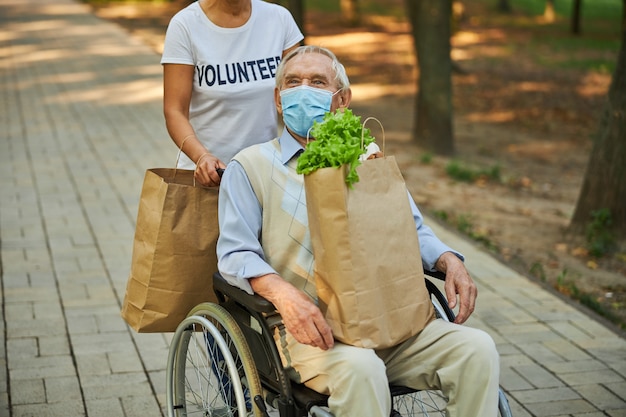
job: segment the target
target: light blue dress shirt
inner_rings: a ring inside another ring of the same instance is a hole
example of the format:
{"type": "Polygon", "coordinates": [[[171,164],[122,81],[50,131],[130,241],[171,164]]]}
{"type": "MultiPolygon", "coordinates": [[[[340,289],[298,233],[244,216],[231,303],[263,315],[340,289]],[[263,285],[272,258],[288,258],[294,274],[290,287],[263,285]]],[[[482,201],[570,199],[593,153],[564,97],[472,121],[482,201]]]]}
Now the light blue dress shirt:
{"type": "MultiPolygon", "coordinates": [[[[263,221],[262,209],[243,168],[235,159],[228,164],[221,180],[218,211],[220,230],[217,246],[218,268],[223,277],[230,283],[252,294],[253,291],[247,279],[277,272],[266,262],[260,239],[263,221]]],[[[407,190],[409,200],[419,239],[423,266],[426,270],[435,271],[434,264],[444,252],[452,252],[462,260],[463,256],[440,241],[429,226],[423,224],[423,218],[413,199],[407,190]]],[[[281,163],[285,166],[292,158],[296,158],[303,148],[285,128],[279,140],[281,151],[281,163]]]]}

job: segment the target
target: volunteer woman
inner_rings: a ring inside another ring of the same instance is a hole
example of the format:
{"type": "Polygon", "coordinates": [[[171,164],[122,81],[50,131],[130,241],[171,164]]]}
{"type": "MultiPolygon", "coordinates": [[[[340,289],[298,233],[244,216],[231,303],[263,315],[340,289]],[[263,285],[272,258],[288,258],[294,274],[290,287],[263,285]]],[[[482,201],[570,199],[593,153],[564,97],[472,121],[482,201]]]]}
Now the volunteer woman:
{"type": "Polygon", "coordinates": [[[283,56],[303,41],[303,36],[288,10],[278,5],[259,0],[198,0],[176,14],[172,19],[167,29],[161,62],[164,73],[164,114],[169,135],[183,153],[177,167],[196,170],[196,180],[207,186],[219,184],[220,178],[216,170],[225,166],[235,153],[247,146],[270,140],[277,136],[277,117],[273,100],[276,70],[283,56]]]}

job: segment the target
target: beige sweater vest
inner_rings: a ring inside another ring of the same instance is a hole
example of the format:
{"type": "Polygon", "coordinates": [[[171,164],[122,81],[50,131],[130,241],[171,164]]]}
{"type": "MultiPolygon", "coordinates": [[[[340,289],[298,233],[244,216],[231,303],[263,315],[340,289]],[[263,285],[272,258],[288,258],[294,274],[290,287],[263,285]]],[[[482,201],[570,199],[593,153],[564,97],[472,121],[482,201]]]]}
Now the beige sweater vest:
{"type": "Polygon", "coordinates": [[[234,159],[240,163],[246,172],[261,207],[263,220],[261,242],[267,262],[286,280],[309,295],[313,300],[317,300],[313,271],[314,265],[312,248],[308,226],[307,210],[302,175],[296,173],[297,158],[292,158],[286,166],[281,163],[281,151],[279,141],[275,140],[250,147],[240,152],[234,159]]]}

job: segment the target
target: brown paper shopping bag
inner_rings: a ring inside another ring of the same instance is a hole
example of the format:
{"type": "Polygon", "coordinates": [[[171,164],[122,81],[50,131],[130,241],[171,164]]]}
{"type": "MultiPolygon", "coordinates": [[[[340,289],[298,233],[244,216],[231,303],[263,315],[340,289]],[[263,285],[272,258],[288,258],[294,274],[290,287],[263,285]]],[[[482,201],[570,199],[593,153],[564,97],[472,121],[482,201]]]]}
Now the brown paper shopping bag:
{"type": "Polygon", "coordinates": [[[369,348],[383,348],[395,345],[418,333],[435,315],[425,285],[418,239],[404,181],[394,158],[385,157],[365,161],[356,169],[360,179],[351,189],[345,184],[346,168],[322,168],[304,177],[309,224],[315,260],[315,280],[320,307],[338,340],[344,343],[369,348]]]}
{"type": "Polygon", "coordinates": [[[194,183],[192,170],[157,168],[146,171],[139,204],[132,256],[131,269],[121,314],[127,323],[138,332],[172,332],[196,304],[216,300],[212,287],[212,275],[217,271],[216,244],[218,233],[217,206],[219,189],[215,187],[203,187],[194,183]]]}

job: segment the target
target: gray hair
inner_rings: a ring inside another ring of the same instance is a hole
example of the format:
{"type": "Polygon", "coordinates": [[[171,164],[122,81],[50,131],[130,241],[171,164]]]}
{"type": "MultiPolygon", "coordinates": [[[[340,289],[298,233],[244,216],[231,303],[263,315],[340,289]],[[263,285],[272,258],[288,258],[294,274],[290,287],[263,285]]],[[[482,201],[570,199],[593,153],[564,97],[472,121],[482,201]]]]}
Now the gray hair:
{"type": "Polygon", "coordinates": [[[285,67],[288,62],[296,56],[308,53],[318,53],[326,56],[330,58],[332,62],[332,67],[335,73],[335,78],[340,90],[344,90],[350,86],[349,80],[344,66],[339,61],[333,52],[326,48],[310,45],[304,45],[306,46],[301,46],[292,51],[283,58],[280,63],[276,73],[276,85],[279,89],[284,80],[285,74],[285,67]]]}

